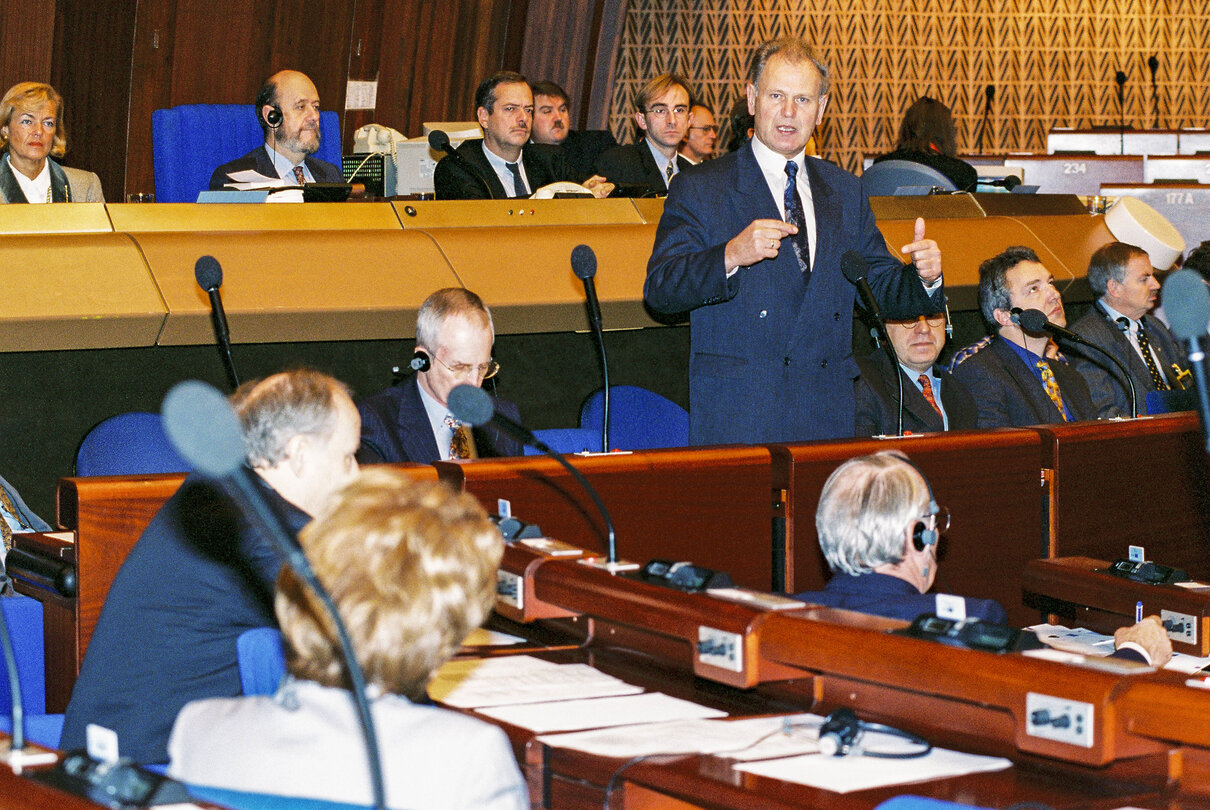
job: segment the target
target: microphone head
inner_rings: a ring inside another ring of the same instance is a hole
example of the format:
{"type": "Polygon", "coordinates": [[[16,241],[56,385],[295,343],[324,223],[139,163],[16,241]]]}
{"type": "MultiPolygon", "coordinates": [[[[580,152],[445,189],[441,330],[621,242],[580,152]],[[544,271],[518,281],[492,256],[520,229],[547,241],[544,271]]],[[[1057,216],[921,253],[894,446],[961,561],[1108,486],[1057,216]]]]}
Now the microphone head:
{"type": "Polygon", "coordinates": [[[1127,79],[1126,73],[1124,71],[1118,70],[1115,76],[1115,81],[1120,87],[1126,83],[1127,79]]]}
{"type": "Polygon", "coordinates": [[[1045,314],[1036,309],[1027,309],[1020,312],[1018,323],[1024,331],[1036,334],[1044,333],[1050,325],[1049,321],[1045,314]]]}
{"type": "Polygon", "coordinates": [[[575,247],[571,254],[571,266],[574,274],[580,279],[585,281],[594,277],[597,270],[597,260],[593,249],[583,243],[575,247]]]}
{"type": "Polygon", "coordinates": [[[994,100],[995,94],[995,88],[994,84],[988,84],[985,89],[985,95],[988,102],[994,100]]]}
{"type": "Polygon", "coordinates": [[[469,384],[462,384],[453,388],[448,395],[447,402],[450,411],[458,420],[476,427],[483,425],[490,421],[494,413],[494,406],[489,395],[480,388],[469,384]]]}
{"type": "Polygon", "coordinates": [[[1164,308],[1170,323],[1171,330],[1176,337],[1182,340],[1193,340],[1205,337],[1210,317],[1210,290],[1199,274],[1192,270],[1182,269],[1171,274],[1163,284],[1162,297],[1164,308]]]}
{"type": "Polygon", "coordinates": [[[195,262],[195,278],[200,287],[207,292],[220,288],[222,284],[222,271],[220,263],[212,255],[203,255],[195,262]]]}
{"type": "Polygon", "coordinates": [[[1006,190],[1011,191],[1022,183],[1021,179],[1015,175],[1009,174],[1004,177],[1002,183],[1003,186],[1006,190]]]}
{"type": "Polygon", "coordinates": [[[1157,73],[1159,65],[1159,61],[1156,55],[1153,55],[1148,58],[1147,64],[1149,69],[1153,76],[1157,73]]]}
{"type": "Polygon", "coordinates": [[[428,136],[428,142],[431,149],[441,152],[447,152],[451,151],[450,141],[447,133],[439,129],[430,132],[428,136]]]}
{"type": "Polygon", "coordinates": [[[855,284],[860,280],[865,278],[868,270],[868,263],[862,254],[858,250],[851,249],[846,251],[842,254],[840,264],[842,273],[849,282],[855,284]]]}
{"type": "Polygon", "coordinates": [[[235,472],[246,461],[246,448],[239,420],[226,398],[214,387],[198,380],[188,380],[177,384],[167,393],[162,404],[161,416],[165,432],[178,453],[198,471],[213,478],[223,478],[235,472]]]}

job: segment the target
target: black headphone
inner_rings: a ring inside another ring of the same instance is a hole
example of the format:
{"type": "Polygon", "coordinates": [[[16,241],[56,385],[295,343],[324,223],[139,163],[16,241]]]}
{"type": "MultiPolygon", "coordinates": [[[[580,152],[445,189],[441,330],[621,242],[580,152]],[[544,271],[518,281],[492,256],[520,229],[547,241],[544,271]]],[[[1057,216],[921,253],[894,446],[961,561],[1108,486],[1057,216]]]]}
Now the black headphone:
{"type": "Polygon", "coordinates": [[[413,357],[409,363],[409,368],[416,372],[427,372],[432,366],[431,359],[427,352],[422,349],[416,349],[413,357]]]}
{"type": "Polygon", "coordinates": [[[857,752],[869,757],[888,759],[908,759],[926,756],[932,749],[932,745],[923,737],[901,729],[877,723],[862,721],[848,707],[841,707],[828,714],[819,730],[818,742],[820,754],[841,757],[857,752]],[[917,746],[915,750],[890,752],[862,750],[857,746],[865,731],[874,731],[903,739],[917,746]]]}
{"type": "Polygon", "coordinates": [[[283,113],[280,107],[275,104],[265,116],[265,122],[269,128],[274,129],[278,128],[282,124],[283,118],[283,113]]]}
{"type": "MultiPolygon", "coordinates": [[[[914,524],[912,532],[913,545],[917,551],[923,551],[926,546],[936,545],[940,538],[940,530],[934,527],[930,528],[928,523],[923,519],[917,519],[914,524]]],[[[929,481],[920,468],[904,455],[901,459],[918,473],[925,484],[928,495],[928,512],[926,518],[934,517],[940,513],[940,509],[929,481]]]]}

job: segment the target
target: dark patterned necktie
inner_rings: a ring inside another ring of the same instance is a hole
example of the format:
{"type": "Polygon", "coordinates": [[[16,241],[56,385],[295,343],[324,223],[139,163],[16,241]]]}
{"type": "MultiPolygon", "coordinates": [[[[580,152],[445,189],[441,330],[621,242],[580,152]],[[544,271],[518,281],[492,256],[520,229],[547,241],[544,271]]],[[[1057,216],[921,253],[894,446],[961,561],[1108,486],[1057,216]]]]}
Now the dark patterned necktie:
{"type": "Polygon", "coordinates": [[[784,194],[785,221],[795,225],[799,231],[791,237],[791,242],[802,273],[805,279],[811,273],[809,238],[807,232],[802,202],[798,192],[796,180],[798,169],[797,163],[793,161],[788,161],[785,168],[787,178],[784,194]]]}
{"type": "MultiPolygon", "coordinates": [[[[1137,337],[1139,348],[1150,375],[1154,390],[1160,391],[1169,390],[1170,387],[1157,366],[1146,331],[1143,321],[1141,318],[1138,323],[1137,337]]],[[[1127,321],[1124,317],[1118,321],[1127,321]]]]}
{"type": "Polygon", "coordinates": [[[676,169],[675,165],[676,161],[675,157],[668,162],[666,170],[666,187],[670,187],[671,181],[675,173],[676,169]]]}
{"type": "Polygon", "coordinates": [[[304,185],[306,181],[305,175],[302,166],[295,166],[293,169],[293,173],[296,180],[299,185],[304,185]]]}
{"type": "Polygon", "coordinates": [[[918,381],[921,386],[921,391],[924,398],[940,416],[944,417],[940,407],[936,401],[930,379],[928,375],[923,373],[918,376],[918,381]]]}
{"type": "Polygon", "coordinates": [[[506,163],[507,167],[513,176],[513,197],[521,198],[529,195],[522,177],[518,163],[506,163]]]}

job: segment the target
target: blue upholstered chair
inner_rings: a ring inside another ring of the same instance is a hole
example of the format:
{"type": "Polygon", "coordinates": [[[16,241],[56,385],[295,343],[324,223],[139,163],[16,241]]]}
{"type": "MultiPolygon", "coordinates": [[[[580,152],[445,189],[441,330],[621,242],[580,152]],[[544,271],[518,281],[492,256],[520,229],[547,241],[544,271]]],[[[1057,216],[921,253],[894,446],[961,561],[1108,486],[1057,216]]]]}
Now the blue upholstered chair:
{"type": "Polygon", "coordinates": [[[368,809],[369,805],[361,805],[315,799],[246,792],[205,786],[187,785],[187,790],[191,797],[197,800],[214,803],[235,810],[359,810],[368,809]]]}
{"type": "MultiPolygon", "coordinates": [[[[687,446],[689,441],[689,415],[685,409],[665,397],[640,387],[621,385],[611,387],[610,449],[633,450],[687,446]]],[[[598,390],[589,396],[581,408],[580,427],[596,432],[598,443],[603,421],[603,390],[598,390]]]]}
{"type": "MultiPolygon", "coordinates": [[[[595,452],[601,452],[601,432],[599,428],[595,429],[578,428],[557,428],[534,431],[536,437],[545,443],[552,449],[559,453],[575,453],[584,451],[595,452]]],[[[526,445],[524,449],[524,455],[543,455],[538,449],[526,445]]]]}
{"type": "MultiPolygon", "coordinates": [[[[0,603],[13,645],[25,718],[25,734],[27,740],[51,748],[58,748],[63,721],[63,714],[45,714],[45,673],[43,635],[43,613],[41,603],[27,596],[0,597],[0,603]]],[[[0,654],[0,731],[11,734],[11,694],[4,659],[0,654]]]]}
{"type": "Polygon", "coordinates": [[[903,794],[887,800],[876,806],[873,810],[987,810],[979,806],[957,803],[909,794],[903,794]]]}
{"type": "Polygon", "coordinates": [[[934,186],[949,191],[957,190],[955,184],[939,170],[923,164],[902,160],[887,160],[876,163],[865,169],[861,177],[862,187],[867,196],[893,196],[898,194],[927,195],[934,186]]]}
{"type": "MultiPolygon", "coordinates": [[[[264,142],[264,135],[257,121],[254,105],[219,105],[199,104],[155,110],[152,117],[153,152],[156,198],[158,202],[195,202],[199,193],[208,188],[211,175],[218,166],[241,157],[264,142]]],[[[321,147],[316,157],[341,167],[340,119],[336,111],[321,112],[321,147]]]]}
{"type": "Polygon", "coordinates": [[[237,638],[237,656],[242,689],[245,695],[271,695],[275,693],[286,672],[281,632],[275,628],[263,627],[246,630],[237,638]]]}
{"type": "Polygon", "coordinates": [[[92,428],[82,441],[76,457],[76,474],[80,476],[135,475],[182,472],[189,472],[191,467],[175,450],[163,429],[159,414],[143,412],[131,412],[110,417],[92,428]]]}

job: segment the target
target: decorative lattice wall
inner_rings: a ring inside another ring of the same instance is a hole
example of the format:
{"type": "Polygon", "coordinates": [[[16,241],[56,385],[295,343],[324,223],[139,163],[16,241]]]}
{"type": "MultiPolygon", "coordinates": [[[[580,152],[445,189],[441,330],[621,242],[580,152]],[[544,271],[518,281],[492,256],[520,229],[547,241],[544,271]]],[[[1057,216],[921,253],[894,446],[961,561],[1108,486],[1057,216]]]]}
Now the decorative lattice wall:
{"type": "Polygon", "coordinates": [[[815,0],[630,0],[616,71],[610,122],[617,136],[632,139],[633,94],[646,78],[668,70],[683,73],[724,124],[728,108],[740,97],[750,55],[760,41],[788,34],[804,36],[821,50],[834,75],[830,104],[818,136],[823,155],[854,171],[863,157],[890,150],[903,111],[918,95],[930,95],[951,106],[957,122],[960,152],[975,152],[988,83],[996,86],[990,124],[983,138],[984,152],[1044,151],[1046,132],[1053,126],[1085,127],[1114,124],[1120,119],[1115,71],[1125,71],[1125,119],[1129,127],[1144,128],[1156,125],[1147,57],[1158,54],[1157,88],[1160,127],[1206,126],[1210,120],[1210,4],[1202,0],[815,0]]]}

